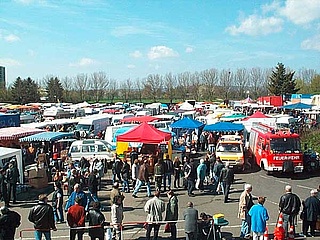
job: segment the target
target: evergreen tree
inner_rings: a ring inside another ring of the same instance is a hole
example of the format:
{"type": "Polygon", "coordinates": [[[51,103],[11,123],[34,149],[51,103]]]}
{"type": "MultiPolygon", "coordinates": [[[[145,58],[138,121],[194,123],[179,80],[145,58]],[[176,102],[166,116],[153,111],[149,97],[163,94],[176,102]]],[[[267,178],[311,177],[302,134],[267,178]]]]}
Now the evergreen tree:
{"type": "Polygon", "coordinates": [[[293,80],[294,72],[292,72],[286,73],[286,70],[284,64],[280,63],[279,62],[274,71],[273,69],[271,76],[269,77],[268,90],[271,94],[278,96],[294,94],[300,90],[296,88],[296,83],[294,79],[293,80]]]}
{"type": "Polygon", "coordinates": [[[11,92],[13,100],[17,103],[22,104],[24,104],[32,102],[39,102],[40,98],[39,92],[38,89],[39,88],[37,84],[29,77],[27,79],[23,79],[23,80],[19,77],[18,77],[11,88],[11,92]]]}
{"type": "Polygon", "coordinates": [[[46,82],[46,86],[48,101],[51,102],[63,101],[63,92],[64,90],[60,81],[57,77],[50,77],[50,79],[46,82]]]}

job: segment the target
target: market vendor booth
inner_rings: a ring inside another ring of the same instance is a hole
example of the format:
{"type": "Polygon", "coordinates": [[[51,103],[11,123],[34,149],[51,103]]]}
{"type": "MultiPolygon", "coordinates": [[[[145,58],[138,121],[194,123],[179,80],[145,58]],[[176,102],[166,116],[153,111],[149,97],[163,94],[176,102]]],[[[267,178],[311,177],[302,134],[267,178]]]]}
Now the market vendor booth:
{"type": "MultiPolygon", "coordinates": [[[[161,131],[152,126],[145,122],[144,122],[125,133],[117,136],[117,154],[123,153],[129,149],[129,143],[139,143],[143,144],[139,153],[146,154],[153,157],[150,159],[152,159],[159,154],[159,150],[162,154],[167,152],[170,156],[172,151],[170,139],[171,139],[171,133],[161,131]]],[[[153,168],[154,162],[150,162],[150,167],[153,168]]]]}
{"type": "Polygon", "coordinates": [[[16,162],[20,177],[19,178],[20,183],[24,184],[24,180],[23,175],[24,177],[23,171],[22,154],[21,149],[10,148],[0,147],[0,167],[5,167],[10,161],[14,159],[16,162]]]}

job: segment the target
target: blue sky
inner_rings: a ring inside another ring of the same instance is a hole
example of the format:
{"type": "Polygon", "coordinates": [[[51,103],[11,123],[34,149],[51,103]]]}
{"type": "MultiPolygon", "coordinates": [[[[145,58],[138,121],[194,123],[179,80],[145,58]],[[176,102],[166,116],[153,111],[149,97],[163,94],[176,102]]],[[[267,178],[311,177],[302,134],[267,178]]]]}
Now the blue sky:
{"type": "Polygon", "coordinates": [[[91,0],[0,0],[0,65],[5,66],[7,70],[7,82],[11,83],[19,76],[25,78],[29,76],[34,79],[41,79],[48,75],[54,75],[62,78],[67,76],[72,77],[80,73],[92,73],[96,71],[105,71],[110,78],[121,80],[143,78],[150,74],[180,73],[187,71],[194,72],[211,68],[224,69],[250,68],[254,67],[271,68],[281,61],[289,69],[298,70],[304,68],[320,71],[320,0],[314,0],[201,0],[158,0],[129,0],[125,1],[91,0]]]}

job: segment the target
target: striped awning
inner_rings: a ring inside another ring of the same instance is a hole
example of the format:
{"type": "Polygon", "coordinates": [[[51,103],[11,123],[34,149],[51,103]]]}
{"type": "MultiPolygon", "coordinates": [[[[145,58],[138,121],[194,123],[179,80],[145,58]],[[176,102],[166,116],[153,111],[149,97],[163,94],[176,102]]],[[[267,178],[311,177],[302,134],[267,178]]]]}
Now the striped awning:
{"type": "Polygon", "coordinates": [[[28,136],[34,134],[39,133],[45,131],[41,129],[32,128],[20,127],[8,127],[6,128],[0,128],[0,140],[13,140],[28,136]]]}
{"type": "Polygon", "coordinates": [[[18,140],[21,142],[33,142],[40,141],[38,142],[47,141],[54,141],[62,139],[67,137],[71,137],[75,135],[71,132],[42,132],[37,134],[36,134],[21,138],[21,139],[18,140]]]}

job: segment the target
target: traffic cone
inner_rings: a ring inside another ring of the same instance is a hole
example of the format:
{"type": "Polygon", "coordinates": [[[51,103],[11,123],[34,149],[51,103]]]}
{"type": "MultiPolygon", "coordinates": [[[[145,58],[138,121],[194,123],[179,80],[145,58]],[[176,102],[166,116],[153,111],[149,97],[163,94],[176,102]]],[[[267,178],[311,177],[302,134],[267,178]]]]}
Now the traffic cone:
{"type": "Polygon", "coordinates": [[[268,228],[267,225],[264,233],[263,236],[263,240],[269,240],[268,228]]]}
{"type": "Polygon", "coordinates": [[[288,237],[287,240],[294,240],[294,236],[295,238],[294,233],[294,227],[292,226],[291,225],[288,233],[288,237]]]}
{"type": "Polygon", "coordinates": [[[277,227],[283,227],[283,214],[281,213],[280,212],[277,224],[277,227]]]}

